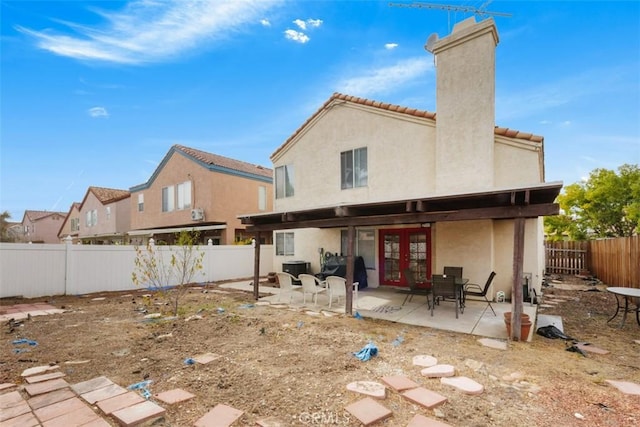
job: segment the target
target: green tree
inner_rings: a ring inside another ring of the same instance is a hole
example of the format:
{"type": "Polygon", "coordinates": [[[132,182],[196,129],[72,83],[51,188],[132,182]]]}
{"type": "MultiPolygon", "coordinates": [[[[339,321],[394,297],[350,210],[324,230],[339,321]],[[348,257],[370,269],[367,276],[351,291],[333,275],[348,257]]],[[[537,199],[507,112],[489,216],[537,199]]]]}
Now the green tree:
{"type": "Polygon", "coordinates": [[[584,240],[590,237],[598,238],[605,237],[625,237],[635,235],[640,231],[640,170],[637,165],[624,164],[615,171],[604,169],[594,169],[587,180],[566,186],[557,199],[561,209],[561,215],[545,218],[545,230],[549,236],[557,236],[565,233],[575,240],[584,240]]]}
{"type": "Polygon", "coordinates": [[[135,246],[136,255],[135,266],[132,275],[132,280],[135,285],[151,288],[165,296],[173,310],[173,315],[177,317],[180,302],[182,298],[188,291],[188,287],[197,273],[203,269],[204,252],[197,247],[198,233],[183,230],[176,235],[176,245],[168,249],[164,248],[160,249],[150,242],[144,247],[135,246]]]}
{"type": "Polygon", "coordinates": [[[11,216],[8,211],[5,211],[0,214],[0,242],[14,242],[15,238],[9,232],[10,222],[11,216]]]}

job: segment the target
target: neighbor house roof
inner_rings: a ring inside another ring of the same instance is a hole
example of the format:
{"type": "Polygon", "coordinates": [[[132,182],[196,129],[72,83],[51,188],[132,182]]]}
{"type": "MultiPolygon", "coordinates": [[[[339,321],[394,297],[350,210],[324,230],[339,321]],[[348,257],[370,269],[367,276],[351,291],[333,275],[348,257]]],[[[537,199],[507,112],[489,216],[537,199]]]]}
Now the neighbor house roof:
{"type": "MultiPolygon", "coordinates": [[[[362,105],[422,118],[430,119],[436,121],[436,113],[378,101],[343,94],[335,92],[321,107],[298,128],[281,146],[277,148],[271,156],[272,159],[305,129],[306,126],[314,120],[320,114],[332,104],[337,101],[349,102],[362,105]]],[[[527,140],[531,142],[543,143],[544,137],[507,128],[495,126],[495,135],[503,136],[513,138],[527,140]]]]}
{"type": "Polygon", "coordinates": [[[211,171],[230,174],[251,179],[257,179],[262,181],[271,183],[273,178],[273,173],[272,169],[262,166],[210,153],[200,150],[176,144],[172,146],[152,175],[150,179],[145,183],[130,188],[131,191],[138,191],[149,187],[174,153],[182,155],[192,160],[201,166],[211,171]]]}
{"type": "Polygon", "coordinates": [[[87,191],[83,200],[80,204],[79,209],[83,206],[89,194],[92,193],[97,198],[100,203],[104,205],[116,202],[124,199],[130,197],[130,192],[126,190],[107,188],[100,187],[90,186],[87,191]]]}
{"type": "Polygon", "coordinates": [[[48,211],[30,210],[26,210],[24,216],[26,218],[33,222],[37,221],[46,217],[53,215],[59,215],[65,217],[66,213],[62,212],[48,211]]]}

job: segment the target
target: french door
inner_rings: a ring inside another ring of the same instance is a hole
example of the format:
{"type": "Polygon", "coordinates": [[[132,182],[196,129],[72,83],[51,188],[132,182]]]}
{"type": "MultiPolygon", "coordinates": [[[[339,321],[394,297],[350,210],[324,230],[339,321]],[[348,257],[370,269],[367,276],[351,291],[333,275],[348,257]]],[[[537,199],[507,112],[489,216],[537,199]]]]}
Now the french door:
{"type": "Polygon", "coordinates": [[[408,286],[403,271],[407,268],[411,269],[418,285],[425,284],[431,276],[431,228],[412,228],[410,229],[383,229],[379,231],[379,238],[380,246],[379,250],[380,280],[380,285],[403,286],[408,286]]]}

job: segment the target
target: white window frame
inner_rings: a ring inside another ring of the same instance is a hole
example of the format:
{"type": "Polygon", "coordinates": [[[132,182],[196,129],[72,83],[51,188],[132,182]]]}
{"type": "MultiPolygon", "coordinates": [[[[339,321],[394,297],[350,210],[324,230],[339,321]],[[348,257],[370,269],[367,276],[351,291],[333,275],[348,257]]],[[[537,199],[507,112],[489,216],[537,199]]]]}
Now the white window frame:
{"type": "Polygon", "coordinates": [[[186,181],[177,185],[177,210],[191,209],[191,195],[192,194],[191,187],[191,181],[186,181]]]}
{"type": "Polygon", "coordinates": [[[143,212],[144,210],[144,194],[142,193],[140,194],[138,194],[138,212],[143,212]]]}
{"type": "Polygon", "coordinates": [[[174,211],[175,207],[175,186],[171,185],[172,186],[163,187],[161,196],[162,206],[161,205],[162,212],[170,212],[174,211]]]}
{"type": "Polygon", "coordinates": [[[267,194],[267,190],[265,186],[259,186],[258,189],[258,210],[260,211],[264,211],[266,210],[267,200],[266,202],[267,194]]]}
{"type": "Polygon", "coordinates": [[[294,196],[295,181],[294,176],[294,166],[291,164],[276,167],[275,171],[276,199],[290,197],[294,196]]]}
{"type": "Polygon", "coordinates": [[[295,238],[295,232],[275,232],[275,244],[276,256],[295,256],[295,246],[294,242],[295,238]]]}
{"type": "Polygon", "coordinates": [[[109,221],[111,217],[111,207],[109,206],[107,207],[106,208],[106,220],[109,221]]]}
{"type": "MultiPolygon", "coordinates": [[[[376,230],[372,228],[365,228],[359,229],[359,228],[355,230],[354,249],[354,256],[362,256],[365,263],[365,267],[368,269],[375,269],[377,238],[376,230]]],[[[348,230],[341,230],[341,252],[346,255],[348,251],[347,247],[348,241],[348,230]]]]}
{"type": "Polygon", "coordinates": [[[366,187],[368,184],[368,155],[367,146],[355,149],[346,151],[340,153],[341,187],[341,189],[348,189],[360,187],[366,187]]]}

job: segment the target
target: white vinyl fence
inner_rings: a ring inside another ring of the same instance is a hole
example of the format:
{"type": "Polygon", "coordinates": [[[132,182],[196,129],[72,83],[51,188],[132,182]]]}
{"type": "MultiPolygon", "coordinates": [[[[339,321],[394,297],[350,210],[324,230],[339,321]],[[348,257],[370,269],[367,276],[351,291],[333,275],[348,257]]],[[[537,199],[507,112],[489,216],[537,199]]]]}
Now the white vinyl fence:
{"type": "MultiPolygon", "coordinates": [[[[130,290],[138,288],[132,281],[136,255],[134,246],[100,245],[42,244],[0,243],[0,298],[19,296],[29,298],[58,295],[78,295],[96,292],[130,290]]],[[[198,246],[204,253],[203,263],[204,268],[194,276],[193,282],[202,283],[233,279],[241,279],[252,278],[254,273],[254,248],[249,245],[237,245],[215,246],[198,246]]],[[[260,276],[266,276],[273,268],[273,245],[261,245],[260,266],[260,276]]],[[[179,247],[171,246],[157,246],[156,249],[168,259],[173,251],[177,251],[179,247]]]]}

